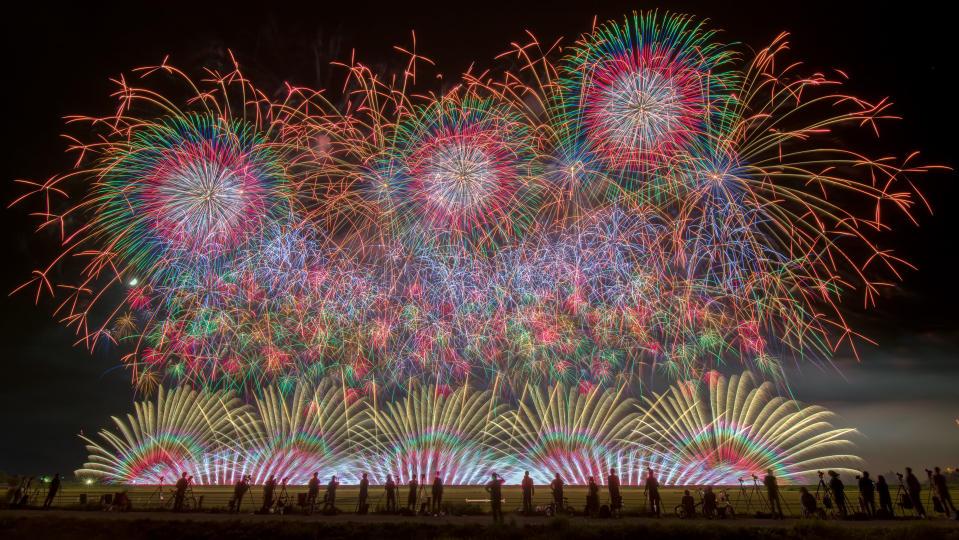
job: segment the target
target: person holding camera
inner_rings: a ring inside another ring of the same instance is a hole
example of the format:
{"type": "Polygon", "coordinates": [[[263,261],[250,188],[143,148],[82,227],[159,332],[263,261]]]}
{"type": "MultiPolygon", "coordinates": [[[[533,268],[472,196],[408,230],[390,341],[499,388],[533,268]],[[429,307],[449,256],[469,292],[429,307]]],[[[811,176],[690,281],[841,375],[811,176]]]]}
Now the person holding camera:
{"type": "Polygon", "coordinates": [[[174,511],[179,512],[183,510],[183,505],[186,491],[189,484],[192,479],[192,476],[188,476],[186,472],[182,472],[181,478],[176,482],[175,489],[174,511]]]}
{"type": "Polygon", "coordinates": [[[763,484],[766,486],[768,499],[769,503],[770,513],[779,519],[783,519],[783,514],[780,500],[778,484],[777,480],[773,473],[773,469],[767,469],[767,474],[763,480],[763,484]]]}
{"type": "Polygon", "coordinates": [[[905,475],[906,489],[907,493],[917,513],[922,519],[926,518],[925,510],[921,502],[921,485],[917,478],[913,473],[911,467],[906,467],[906,477],[905,475]]]}
{"type": "Polygon", "coordinates": [[[945,477],[941,472],[940,467],[934,467],[934,472],[930,478],[932,487],[939,497],[944,511],[947,513],[955,515],[956,513],[956,508],[952,501],[948,488],[945,477]]]}
{"type": "Polygon", "coordinates": [[[831,478],[829,484],[837,508],[842,518],[846,518],[848,516],[848,512],[844,490],[844,486],[839,478],[839,474],[831,470],[827,472],[831,478]]]}
{"type": "Polygon", "coordinates": [[[871,517],[875,517],[875,508],[874,485],[872,481],[869,477],[868,471],[863,471],[861,476],[857,476],[858,484],[863,510],[871,517]]]}

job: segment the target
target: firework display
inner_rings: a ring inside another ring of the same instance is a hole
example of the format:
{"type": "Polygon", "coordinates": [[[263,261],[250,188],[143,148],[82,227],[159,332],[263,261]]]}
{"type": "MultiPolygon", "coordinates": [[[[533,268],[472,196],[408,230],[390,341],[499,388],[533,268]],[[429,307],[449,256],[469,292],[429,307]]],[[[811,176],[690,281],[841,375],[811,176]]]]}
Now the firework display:
{"type": "Polygon", "coordinates": [[[114,419],[121,435],[103,429],[100,444],[89,440],[90,461],[76,474],[115,483],[151,484],[188,472],[202,484],[232,484],[248,473],[258,484],[271,475],[304,485],[314,472],[356,482],[365,471],[374,483],[383,483],[389,474],[400,483],[441,472],[447,484],[478,484],[494,470],[514,483],[528,470],[537,482],[545,485],[558,473],[569,484],[585,484],[590,475],[601,480],[615,466],[624,484],[639,485],[648,466],[667,484],[734,484],[737,479],[772,468],[784,482],[797,482],[824,463],[838,470],[859,460],[849,453],[832,453],[849,447],[855,430],[832,428],[832,414],[820,407],[807,407],[774,395],[768,382],[758,385],[749,372],[727,379],[713,372],[707,389],[699,389],[694,381],[684,382],[643,402],[623,397],[622,393],[597,388],[584,393],[561,385],[546,390],[532,385],[517,406],[497,402],[490,391],[462,387],[454,391],[440,386],[413,388],[404,399],[376,404],[352,401],[350,387],[327,384],[318,392],[299,387],[286,399],[272,387],[256,406],[245,405],[229,391],[210,392],[204,399],[191,390],[160,391],[157,404],[142,401],[125,421],[114,419]]]}
{"type": "Polygon", "coordinates": [[[266,96],[238,71],[209,70],[198,83],[168,64],[138,70],[138,84],[120,78],[116,112],[108,117],[71,117],[95,135],[91,142],[72,137],[77,169],[31,187],[19,201],[39,203],[40,228],[59,231],[64,251],[23,286],[57,299],[56,316],[75,328],[82,344],[118,348],[137,388],[150,392],[162,382],[259,394],[272,385],[285,389],[335,380],[357,398],[406,389],[411,384],[484,387],[515,401],[529,382],[614,389],[659,373],[675,380],[699,380],[712,369],[739,364],[782,384],[785,362],[829,362],[838,346],[858,336],[842,316],[840,302],[857,293],[870,303],[885,280],[879,267],[895,276],[900,260],[869,238],[892,209],[908,214],[919,198],[908,175],[926,169],[844,148],[832,134],[838,129],[872,128],[889,116],[887,102],[870,103],[838,92],[841,82],[778,59],[787,53],[783,36],[748,59],[700,20],[650,11],[597,26],[558,55],[533,41],[506,54],[519,69],[464,75],[462,83],[440,96],[415,92],[416,53],[402,76],[387,80],[360,63],[347,64],[344,97],[332,101],[321,91],[289,86],[279,100],[266,96]],[[164,97],[155,87],[179,86],[180,100],[164,97]]]}

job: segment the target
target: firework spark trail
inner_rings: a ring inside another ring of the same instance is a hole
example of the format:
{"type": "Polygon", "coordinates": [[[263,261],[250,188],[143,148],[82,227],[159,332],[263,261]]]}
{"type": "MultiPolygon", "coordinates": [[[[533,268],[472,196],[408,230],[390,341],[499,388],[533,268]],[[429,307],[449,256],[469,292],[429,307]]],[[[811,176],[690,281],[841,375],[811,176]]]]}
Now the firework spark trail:
{"type": "Polygon", "coordinates": [[[370,403],[349,386],[326,382],[317,390],[301,385],[287,393],[270,386],[254,406],[245,405],[229,391],[202,395],[182,388],[168,393],[161,388],[157,403],[139,402],[127,420],[114,419],[119,434],[102,429],[99,443],[85,437],[91,460],[76,474],[116,483],[157,483],[186,471],[203,484],[231,484],[248,474],[259,484],[271,475],[304,485],[315,471],[357,482],[364,471],[374,483],[383,483],[389,474],[399,483],[440,472],[446,484],[481,484],[493,470],[515,483],[525,471],[545,485],[558,473],[566,483],[584,485],[591,476],[602,482],[611,467],[616,469],[625,485],[639,485],[648,466],[667,484],[735,484],[738,479],[770,469],[785,482],[800,482],[822,467],[843,470],[861,461],[849,452],[855,430],[832,427],[834,415],[822,407],[806,406],[775,395],[769,381],[756,385],[756,377],[749,372],[727,379],[713,372],[705,385],[689,380],[642,401],[625,396],[626,389],[574,389],[562,384],[545,389],[540,385],[527,386],[516,406],[496,399],[493,391],[439,386],[414,386],[401,399],[370,403]]]}
{"type": "Polygon", "coordinates": [[[691,16],[641,12],[598,26],[568,47],[516,44],[507,55],[516,69],[464,75],[462,83],[442,96],[415,94],[417,67],[429,62],[412,49],[404,75],[389,81],[360,63],[344,65],[345,91],[336,105],[321,91],[288,86],[281,99],[271,100],[236,69],[223,73],[209,69],[197,83],[167,63],[137,71],[138,83],[118,78],[117,112],[104,118],[73,117],[97,133],[91,143],[72,138],[78,168],[46,182],[25,182],[43,229],[57,229],[64,251],[22,287],[56,298],[55,313],[86,346],[117,345],[138,389],[148,393],[166,381],[257,396],[273,385],[284,391],[332,380],[371,400],[404,393],[412,381],[451,387],[473,384],[517,400],[529,383],[608,389],[661,374],[673,380],[700,380],[714,369],[740,364],[782,385],[788,362],[828,363],[839,346],[860,337],[843,316],[841,303],[857,291],[869,304],[905,263],[875,243],[890,209],[909,214],[921,199],[909,176],[930,169],[888,157],[872,158],[834,141],[836,128],[875,128],[891,116],[888,101],[872,103],[840,93],[841,83],[779,59],[787,53],[784,35],[748,60],[691,16]],[[194,97],[175,103],[151,88],[157,78],[181,83],[194,97]]]}

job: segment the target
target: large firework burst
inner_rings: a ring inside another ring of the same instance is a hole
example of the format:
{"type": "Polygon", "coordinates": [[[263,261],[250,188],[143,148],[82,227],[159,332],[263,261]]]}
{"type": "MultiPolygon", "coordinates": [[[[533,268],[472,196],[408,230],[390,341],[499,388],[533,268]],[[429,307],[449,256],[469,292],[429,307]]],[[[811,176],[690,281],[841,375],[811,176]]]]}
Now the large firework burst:
{"type": "Polygon", "coordinates": [[[378,390],[404,392],[412,379],[430,386],[473,384],[517,400],[528,382],[610,388],[659,373],[677,380],[700,380],[713,369],[740,364],[781,383],[787,361],[823,363],[858,333],[847,324],[839,305],[855,290],[869,302],[903,263],[872,240],[889,208],[909,214],[918,197],[908,174],[926,169],[846,148],[832,130],[875,125],[889,117],[887,101],[871,103],[838,92],[840,82],[777,59],[786,53],[783,36],[748,59],[693,17],[641,13],[596,27],[564,51],[539,49],[537,42],[516,45],[514,67],[497,76],[466,74],[462,84],[439,96],[413,93],[418,55],[413,51],[403,77],[389,83],[361,63],[348,65],[348,91],[338,107],[318,91],[290,87],[280,100],[269,99],[238,72],[210,72],[197,84],[167,64],[141,71],[145,88],[120,82],[119,109],[107,118],[85,118],[98,132],[94,143],[77,141],[78,169],[40,184],[30,183],[45,228],[58,229],[65,251],[28,283],[58,298],[57,315],[75,327],[85,345],[119,344],[137,387],[151,391],[163,380],[257,394],[270,385],[314,385],[327,378],[347,383],[353,395],[373,398],[378,390]],[[193,96],[180,106],[146,84],[163,75],[185,83],[193,96]],[[60,211],[62,196],[77,197],[76,206],[60,211]]]}

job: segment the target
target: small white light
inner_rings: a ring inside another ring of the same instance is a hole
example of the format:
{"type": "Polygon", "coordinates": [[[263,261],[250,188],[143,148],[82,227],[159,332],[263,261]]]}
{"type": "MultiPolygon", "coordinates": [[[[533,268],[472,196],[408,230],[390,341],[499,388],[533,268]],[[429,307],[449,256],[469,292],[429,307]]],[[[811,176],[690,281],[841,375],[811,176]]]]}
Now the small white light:
{"type": "Polygon", "coordinates": [[[130,280],[129,285],[132,287],[137,285],[138,281],[138,279],[134,277],[134,278],[130,280]]]}
{"type": "Polygon", "coordinates": [[[86,482],[87,485],[92,484],[92,479],[87,479],[86,482]]]}

